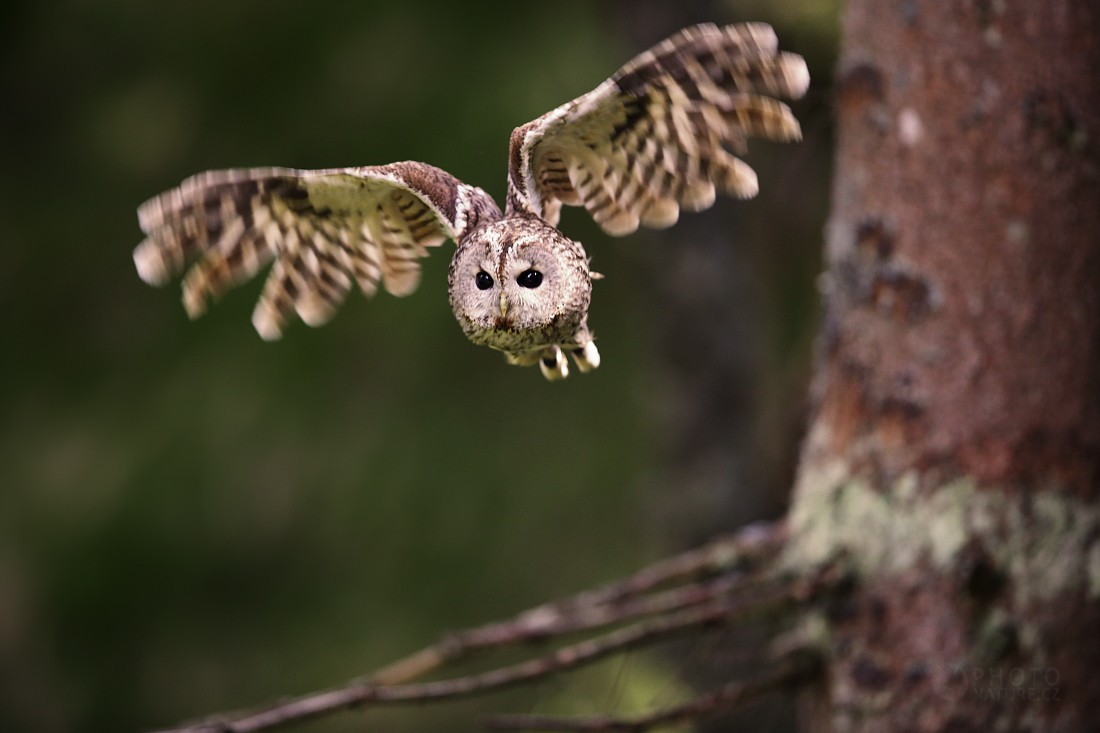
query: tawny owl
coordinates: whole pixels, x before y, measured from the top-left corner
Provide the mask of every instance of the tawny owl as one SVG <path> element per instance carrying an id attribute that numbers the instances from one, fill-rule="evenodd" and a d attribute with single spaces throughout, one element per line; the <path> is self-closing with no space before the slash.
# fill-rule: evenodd
<path id="1" fill-rule="evenodd" d="M 212 171 L 197 175 L 139 207 L 140 226 L 148 236 L 133 253 L 139 275 L 149 283 L 161 284 L 197 258 L 183 280 L 183 304 L 193 318 L 203 313 L 209 301 L 274 262 L 251 320 L 263 339 L 278 339 L 293 313 L 313 327 L 329 320 L 355 282 L 367 297 L 381 284 L 393 295 L 404 296 L 416 289 L 420 276 L 418 259 L 449 238 L 458 244 L 447 277 L 453 314 L 471 341 L 502 351 L 510 364 L 537 365 L 549 380 L 568 376 L 567 352 L 582 372 L 599 366 L 600 357 L 587 326 L 593 274 L 583 247 L 556 229 L 561 205 L 583 205 L 607 234 L 628 235 L 642 225 L 659 229 L 675 224 L 681 207 L 694 212 L 711 206 L 717 190 L 742 199 L 754 196 L 759 188 L 754 170 L 730 152 L 743 153 L 749 135 L 786 142 L 800 138 L 800 127 L 788 107 L 772 97 L 798 98 L 806 91 L 810 78 L 803 58 L 777 50 L 776 33 L 766 24 L 705 25 L 686 28 L 633 59 L 596 89 L 516 129 L 511 135 L 505 215 L 487 194 L 428 164 L 413 162 L 343 169 L 303 170 L 277 168 Z"/>

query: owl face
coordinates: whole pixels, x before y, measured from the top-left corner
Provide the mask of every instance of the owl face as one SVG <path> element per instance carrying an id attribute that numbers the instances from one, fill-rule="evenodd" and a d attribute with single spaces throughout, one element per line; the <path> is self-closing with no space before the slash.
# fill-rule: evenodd
<path id="1" fill-rule="evenodd" d="M 470 341 L 517 355 L 569 340 L 587 315 L 591 291 L 591 280 L 586 256 L 580 244 L 569 239 L 540 219 L 525 216 L 507 218 L 476 229 L 459 244 L 450 267 L 448 281 L 451 308 Z"/>

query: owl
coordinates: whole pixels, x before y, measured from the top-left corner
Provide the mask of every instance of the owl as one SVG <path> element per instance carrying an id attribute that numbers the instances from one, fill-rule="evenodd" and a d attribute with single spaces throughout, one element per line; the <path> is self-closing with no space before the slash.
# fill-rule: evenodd
<path id="1" fill-rule="evenodd" d="M 774 30 L 766 24 L 706 25 L 687 27 L 636 57 L 597 88 L 512 131 L 504 214 L 488 194 L 431 165 L 412 161 L 353 168 L 306 170 L 283 168 L 232 169 L 200 173 L 138 208 L 139 225 L 147 237 L 133 252 L 139 277 L 152 284 L 162 284 L 191 264 L 182 282 L 184 308 L 192 318 L 200 316 L 213 299 L 272 265 L 251 320 L 262 339 L 277 340 L 295 315 L 311 327 L 326 323 L 355 285 L 369 298 L 381 287 L 396 297 L 412 293 L 420 283 L 420 259 L 448 239 L 457 245 L 448 272 L 449 302 L 468 340 L 501 351 L 511 365 L 537 366 L 548 380 L 564 379 L 569 373 L 567 354 L 582 373 L 600 366 L 600 356 L 587 323 L 594 274 L 583 246 L 556 229 L 562 205 L 583 206 L 607 234 L 630 235 L 640 226 L 665 229 L 677 221 L 681 208 L 695 212 L 712 206 L 717 192 L 744 199 L 758 193 L 757 176 L 741 158 L 749 136 L 779 141 L 799 140 L 801 128 L 788 107 L 775 98 L 799 98 L 808 88 L 809 73 L 802 57 L 778 50 Z"/>

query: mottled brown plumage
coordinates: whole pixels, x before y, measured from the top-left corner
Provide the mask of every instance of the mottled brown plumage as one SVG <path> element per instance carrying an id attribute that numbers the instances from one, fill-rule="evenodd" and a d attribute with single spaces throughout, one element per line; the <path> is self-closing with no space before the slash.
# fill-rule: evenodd
<path id="1" fill-rule="evenodd" d="M 561 204 L 584 206 L 607 233 L 624 236 L 639 227 L 671 227 L 682 208 L 699 211 L 712 205 L 717 191 L 745 199 L 757 193 L 756 173 L 730 151 L 743 152 L 749 136 L 785 141 L 799 139 L 799 127 L 788 107 L 771 96 L 797 98 L 810 80 L 802 58 L 778 51 L 775 33 L 765 24 L 706 25 L 687 28 L 638 56 L 594 90 L 517 129 L 511 134 L 506 215 L 483 190 L 464 184 L 439 168 L 412 161 L 380 166 L 326 170 L 260 169 L 213 171 L 195 176 L 139 207 L 139 221 L 148 238 L 133 253 L 140 276 L 150 283 L 161 284 L 195 260 L 183 280 L 183 302 L 192 318 L 204 312 L 209 301 L 274 262 L 252 319 L 264 339 L 279 338 L 293 313 L 311 326 L 327 322 L 355 282 L 369 298 L 381 283 L 392 295 L 405 296 L 418 287 L 421 257 L 448 238 L 457 244 L 448 279 L 451 307 L 470 341 L 503 351 L 511 364 L 538 365 L 548 379 L 567 376 L 566 352 L 584 372 L 599 365 L 599 354 L 587 328 L 592 276 L 583 247 L 556 230 Z"/>

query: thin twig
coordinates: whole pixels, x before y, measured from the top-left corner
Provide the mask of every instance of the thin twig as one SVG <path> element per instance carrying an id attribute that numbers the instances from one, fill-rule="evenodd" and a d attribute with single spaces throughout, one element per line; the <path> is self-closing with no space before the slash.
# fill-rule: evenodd
<path id="1" fill-rule="evenodd" d="M 720 537 L 702 546 L 657 562 L 615 582 L 527 610 L 507 620 L 445 635 L 439 642 L 392 663 L 374 673 L 368 680 L 376 684 L 400 684 L 416 679 L 449 663 L 464 659 L 478 651 L 544 639 L 664 612 L 696 602 L 703 602 L 716 595 L 719 589 L 701 584 L 674 589 L 667 596 L 644 598 L 646 594 L 673 583 L 697 577 L 727 574 L 732 569 L 759 564 L 760 559 L 776 557 L 787 536 L 783 523 L 754 523 L 731 535 Z M 715 582 L 732 587 L 742 581 L 728 576 Z"/>
<path id="2" fill-rule="evenodd" d="M 500 715 L 489 717 L 485 723 L 490 729 L 510 731 L 555 731 L 597 733 L 620 731 L 642 732 L 663 725 L 695 720 L 730 710 L 776 689 L 803 683 L 820 673 L 819 660 L 808 654 L 800 653 L 778 663 L 765 674 L 749 680 L 734 682 L 682 704 L 638 715 L 618 717 L 604 715 L 596 716 L 559 716 L 528 714 Z"/>
<path id="3" fill-rule="evenodd" d="M 370 705 L 434 701 L 489 692 L 574 668 L 611 654 L 709 623 L 723 622 L 765 609 L 774 609 L 803 602 L 834 585 L 835 573 L 785 580 L 768 568 L 786 540 L 783 524 L 755 525 L 678 556 L 661 561 L 615 583 L 519 614 L 512 619 L 445 636 L 440 642 L 389 665 L 368 678 L 352 681 L 344 686 L 272 704 L 247 713 L 224 714 L 164 733 L 252 733 L 338 711 Z M 543 640 L 641 618 L 645 620 L 591 639 L 562 647 L 539 658 L 482 673 L 419 684 L 407 681 L 479 650 L 537 640 Z"/>
<path id="4" fill-rule="evenodd" d="M 744 527 L 734 534 L 721 536 L 699 547 L 657 562 L 622 579 L 582 593 L 564 601 L 548 605 L 552 607 L 592 606 L 610 603 L 651 591 L 663 585 L 703 575 L 713 575 L 755 562 L 763 556 L 771 559 L 786 542 L 786 525 L 782 522 L 757 522 Z"/>
<path id="5" fill-rule="evenodd" d="M 788 585 L 767 593 L 757 593 L 750 599 L 719 600 L 654 618 L 558 649 L 542 657 L 477 674 L 427 683 L 399 685 L 383 685 L 361 682 L 279 703 L 235 720 L 217 719 L 163 733 L 252 733 L 342 710 L 372 704 L 427 702 L 473 695 L 502 689 L 590 663 L 619 651 L 673 635 L 703 625 L 724 621 L 766 608 L 772 608 L 801 597 L 801 589 Z"/>
<path id="6" fill-rule="evenodd" d="M 708 581 L 688 584 L 636 598 L 625 599 L 614 604 L 575 608 L 566 613 L 528 612 L 515 619 L 449 634 L 440 643 L 385 668 L 369 679 L 376 684 L 392 683 L 393 678 L 411 674 L 417 667 L 463 659 L 478 651 L 558 638 L 568 634 L 587 631 L 644 617 L 661 615 L 684 608 L 694 607 L 728 595 L 750 593 L 760 584 L 734 572 Z M 427 653 L 421 660 L 417 657 Z"/>

